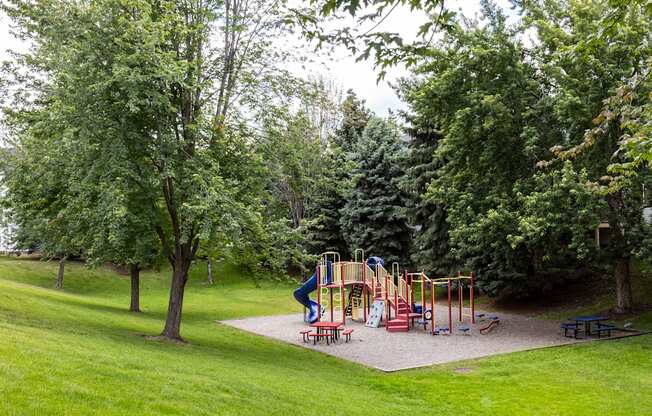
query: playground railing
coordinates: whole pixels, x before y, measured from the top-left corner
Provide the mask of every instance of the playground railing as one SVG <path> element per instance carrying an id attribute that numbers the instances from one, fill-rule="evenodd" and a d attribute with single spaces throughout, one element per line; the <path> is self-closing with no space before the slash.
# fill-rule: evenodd
<path id="1" fill-rule="evenodd" d="M 374 274 L 375 276 L 375 285 L 380 287 L 381 291 L 380 295 L 384 298 L 389 295 L 387 294 L 388 288 L 386 284 L 391 276 L 388 272 L 384 267 L 380 265 L 376 265 L 376 269 Z"/>
<path id="2" fill-rule="evenodd" d="M 375 276 L 374 270 L 365 263 L 355 262 L 337 262 L 329 265 L 321 264 L 318 266 L 320 279 L 319 279 L 321 286 L 332 285 L 363 283 L 366 282 L 371 284 Z M 327 267 L 331 267 L 331 278 L 329 279 Z"/>
<path id="3" fill-rule="evenodd" d="M 409 288 L 407 283 L 403 277 L 398 277 L 397 281 L 398 285 L 394 283 L 393 277 L 388 273 L 385 280 L 386 282 L 386 286 L 387 298 L 394 304 L 398 298 L 407 302 L 407 295 Z"/>
<path id="4" fill-rule="evenodd" d="M 409 303 L 409 287 L 405 279 L 404 278 L 399 276 L 398 279 L 398 297 L 403 299 L 404 300 Z"/>
<path id="5" fill-rule="evenodd" d="M 323 286 L 328 284 L 328 271 L 327 273 L 328 268 L 326 264 L 324 264 L 320 263 L 317 268 L 317 269 L 319 284 Z"/>
<path id="6" fill-rule="evenodd" d="M 386 279 L 386 289 L 387 297 L 393 304 L 398 291 L 397 287 L 391 279 L 391 276 L 387 276 L 389 277 Z"/>
<path id="7" fill-rule="evenodd" d="M 362 283 L 365 279 L 364 273 L 366 264 L 361 262 L 346 262 L 344 268 L 345 271 L 344 280 L 345 283 Z"/>

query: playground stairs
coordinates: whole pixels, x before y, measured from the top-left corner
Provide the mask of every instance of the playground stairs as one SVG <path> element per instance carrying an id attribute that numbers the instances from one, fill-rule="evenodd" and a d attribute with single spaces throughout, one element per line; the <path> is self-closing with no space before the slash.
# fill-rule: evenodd
<path id="1" fill-rule="evenodd" d="M 408 318 L 411 311 L 409 306 L 407 302 L 403 299 L 399 297 L 397 308 L 395 304 L 390 299 L 390 306 L 396 318 L 388 321 L 386 325 L 387 332 L 407 332 L 409 329 L 409 322 Z"/>
<path id="2" fill-rule="evenodd" d="M 368 293 L 372 294 L 374 300 L 384 300 L 384 293 L 383 288 L 380 284 L 376 284 L 375 288 L 375 292 L 371 282 L 367 282 L 367 285 Z"/>
<path id="3" fill-rule="evenodd" d="M 407 320 L 405 319 L 393 319 L 386 323 L 386 330 L 389 332 L 408 332 L 409 328 L 409 324 Z"/>

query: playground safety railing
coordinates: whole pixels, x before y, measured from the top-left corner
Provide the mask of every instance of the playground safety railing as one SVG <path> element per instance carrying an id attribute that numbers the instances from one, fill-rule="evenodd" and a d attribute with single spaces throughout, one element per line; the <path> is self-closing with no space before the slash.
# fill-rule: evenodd
<path id="1" fill-rule="evenodd" d="M 384 280 L 386 280 L 386 288 L 387 298 L 393 303 L 398 291 L 396 286 L 392 280 L 391 281 L 391 276 L 390 276 Z"/>
<path id="2" fill-rule="evenodd" d="M 408 290 L 408 286 L 406 280 L 401 276 L 397 276 L 396 283 L 394 281 L 395 279 L 393 275 L 389 273 L 381 266 L 377 266 L 377 276 L 379 280 L 385 282 L 386 287 L 387 297 L 393 302 L 395 302 L 395 299 L 401 298 L 403 300 L 407 301 L 406 296 Z"/>
<path id="3" fill-rule="evenodd" d="M 319 283 L 322 287 L 329 284 L 328 273 L 328 267 L 330 267 L 326 264 L 319 264 L 317 268 L 318 277 Z"/>
<path id="4" fill-rule="evenodd" d="M 326 264 L 322 262 L 318 267 L 319 268 L 320 282 L 321 285 L 333 285 L 363 283 L 366 282 L 371 284 L 376 274 L 373 269 L 363 262 L 348 261 L 350 262 L 335 262 Z M 329 266 L 332 269 L 329 277 L 328 270 Z"/>
<path id="5" fill-rule="evenodd" d="M 398 279 L 398 296 L 404 300 L 409 304 L 410 303 L 409 294 L 409 287 L 405 279 L 404 278 L 399 276 Z"/>
<path id="6" fill-rule="evenodd" d="M 375 272 L 375 285 L 380 287 L 381 291 L 380 290 L 380 295 L 384 298 L 390 295 L 388 293 L 389 287 L 386 283 L 391 280 L 391 275 L 384 267 L 380 265 L 376 265 Z"/>
<path id="7" fill-rule="evenodd" d="M 359 262 L 346 262 L 343 267 L 344 273 L 344 279 L 343 279 L 345 283 L 362 283 L 365 279 L 365 270 L 366 264 Z"/>

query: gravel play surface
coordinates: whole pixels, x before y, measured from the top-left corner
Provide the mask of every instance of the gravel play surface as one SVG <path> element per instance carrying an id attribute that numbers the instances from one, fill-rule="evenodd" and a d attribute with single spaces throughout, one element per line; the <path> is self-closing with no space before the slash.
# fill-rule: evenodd
<path id="1" fill-rule="evenodd" d="M 499 313 L 500 323 L 495 329 L 486 335 L 480 335 L 479 330 L 487 322 L 476 322 L 467 335 L 459 334 L 455 329 L 451 335 L 432 335 L 423 331 L 422 327 L 413 328 L 407 333 L 390 333 L 383 328 L 366 328 L 363 323 L 347 320 L 346 328 L 353 328 L 352 340 L 347 344 L 340 340 L 334 345 L 328 345 L 323 341 L 317 344 L 303 342 L 299 331 L 308 327 L 303 321 L 303 314 L 260 317 L 222 321 L 223 324 L 328 354 L 385 371 L 394 371 L 524 350 L 575 343 L 584 341 L 564 337 L 560 334 L 559 323 L 517 315 Z M 445 322 L 438 320 L 438 326 L 446 326 Z M 615 336 L 623 335 L 616 331 Z"/>

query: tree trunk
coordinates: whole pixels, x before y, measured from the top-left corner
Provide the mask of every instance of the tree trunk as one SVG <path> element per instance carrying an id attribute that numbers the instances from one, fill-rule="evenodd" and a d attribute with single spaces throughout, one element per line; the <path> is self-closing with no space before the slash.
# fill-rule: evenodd
<path id="1" fill-rule="evenodd" d="M 186 259 L 181 256 L 177 256 L 175 260 L 172 279 L 167 316 L 165 326 L 161 335 L 170 339 L 177 340 L 182 340 L 180 333 L 180 329 L 184 292 L 190 263 L 190 259 Z"/>
<path id="2" fill-rule="evenodd" d="M 616 313 L 624 313 L 631 312 L 633 305 L 633 301 L 630 272 L 630 260 L 628 256 L 618 259 L 615 271 L 617 302 Z"/>
<path id="3" fill-rule="evenodd" d="M 65 264 L 67 257 L 65 256 L 59 260 L 59 265 L 55 287 L 57 289 L 62 289 L 63 287 L 64 276 Z"/>
<path id="4" fill-rule="evenodd" d="M 207 260 L 208 276 L 208 284 L 211 284 L 211 286 L 214 282 L 212 270 L 212 261 L 210 257 L 209 256 Z"/>
<path id="5" fill-rule="evenodd" d="M 141 312 L 139 305 L 139 279 L 140 267 L 138 263 L 130 265 L 131 290 L 131 297 L 130 312 Z"/>

